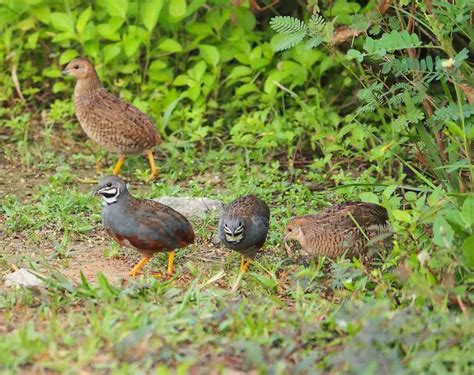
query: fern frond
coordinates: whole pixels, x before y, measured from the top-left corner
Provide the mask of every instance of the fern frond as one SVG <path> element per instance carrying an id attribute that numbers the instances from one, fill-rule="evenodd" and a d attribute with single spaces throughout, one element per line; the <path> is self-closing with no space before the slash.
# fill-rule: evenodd
<path id="1" fill-rule="evenodd" d="M 279 34 L 279 39 L 276 43 L 274 47 L 275 51 L 282 51 L 293 47 L 297 45 L 303 40 L 307 33 L 306 29 L 301 31 L 289 34 Z"/>
<path id="2" fill-rule="evenodd" d="M 304 30 L 306 35 L 307 26 L 304 21 L 298 19 L 293 17 L 287 16 L 275 16 L 270 21 L 270 25 L 272 29 L 279 33 L 283 34 L 287 34 L 302 33 Z"/>
<path id="3" fill-rule="evenodd" d="M 324 41 L 322 36 L 320 35 L 316 35 L 312 37 L 306 42 L 306 47 L 310 49 L 315 48 L 320 45 Z"/>
<path id="4" fill-rule="evenodd" d="M 309 21 L 308 24 L 309 31 L 313 34 L 313 33 L 317 34 L 321 32 L 324 28 L 327 22 L 326 21 L 322 16 L 318 14 L 314 14 Z"/>

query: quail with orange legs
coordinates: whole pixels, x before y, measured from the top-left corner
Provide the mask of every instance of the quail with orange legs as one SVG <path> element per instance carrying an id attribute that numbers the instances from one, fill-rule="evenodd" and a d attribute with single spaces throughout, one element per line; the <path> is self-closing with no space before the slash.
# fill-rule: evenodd
<path id="1" fill-rule="evenodd" d="M 241 264 L 241 272 L 246 272 L 252 260 L 258 251 L 265 243 L 269 227 L 270 211 L 266 203 L 253 195 L 248 195 L 239 198 L 230 203 L 221 216 L 218 227 L 218 233 L 220 241 L 229 249 L 237 251 L 242 255 Z"/>
<path id="2" fill-rule="evenodd" d="M 349 256 L 363 254 L 373 245 L 381 245 L 387 248 L 391 247 L 392 232 L 388 222 L 388 215 L 386 209 L 376 204 L 357 202 L 347 202 L 334 205 L 315 215 L 306 215 L 292 218 L 287 225 L 284 240 L 287 256 L 289 251 L 288 240 L 294 240 L 299 242 L 305 256 L 310 257 L 326 256 L 331 258 L 335 258 L 345 253 Z"/>
<path id="3" fill-rule="evenodd" d="M 161 140 L 157 132 L 156 127 L 152 120 L 133 105 L 108 92 L 103 86 L 92 63 L 84 58 L 77 58 L 70 62 L 63 71 L 63 73 L 75 77 L 77 81 L 75 86 L 74 95 L 75 112 L 81 126 L 88 137 L 111 152 L 118 154 L 119 158 L 113 170 L 113 175 L 118 175 L 127 154 L 137 154 L 145 152 L 150 163 L 151 171 L 148 181 L 154 180 L 158 173 L 152 150 Z"/>
<path id="4" fill-rule="evenodd" d="M 116 176 L 106 176 L 99 181 L 95 194 L 102 196 L 103 203 L 102 208 L 102 217 L 105 228 L 111 237 L 122 246 L 134 248 L 141 253 L 143 257 L 141 261 L 133 267 L 128 276 L 135 277 L 143 266 L 149 261 L 155 252 L 169 252 L 168 266 L 167 273 L 172 274 L 174 270 L 174 259 L 175 249 L 186 247 L 194 242 L 195 235 L 192 226 L 185 217 L 170 207 L 151 200 L 144 200 L 135 198 L 129 193 L 125 183 L 122 179 Z"/>

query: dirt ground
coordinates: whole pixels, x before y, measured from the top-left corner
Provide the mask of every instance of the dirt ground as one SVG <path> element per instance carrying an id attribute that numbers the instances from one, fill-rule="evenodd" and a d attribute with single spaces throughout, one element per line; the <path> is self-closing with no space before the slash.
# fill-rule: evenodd
<path id="1" fill-rule="evenodd" d="M 59 270 L 67 278 L 75 282 L 79 282 L 81 271 L 90 282 L 95 282 L 98 273 L 103 273 L 109 281 L 115 283 L 127 278 L 128 272 L 140 258 L 140 254 L 132 249 L 123 248 L 117 252 L 120 254 L 107 255 L 108 250 L 115 246 L 103 227 L 99 225 L 96 229 L 84 235 L 73 235 L 70 239 L 66 248 L 66 256 L 57 253 L 57 247 L 62 241 L 62 234 L 53 231 L 43 230 L 40 238 L 29 236 L 24 232 L 7 234 L 5 228 L 5 218 L 0 217 L 0 273 L 2 277 L 18 268 L 24 267 L 36 270 L 47 275 Z M 0 160 L 0 193 L 3 197 L 8 194 L 14 194 L 21 200 L 30 200 L 38 184 L 47 183 L 48 174 L 27 171 L 23 168 L 9 164 L 4 160 Z M 222 263 L 226 255 L 217 256 L 222 250 L 210 245 L 208 240 L 203 241 L 198 238 L 195 246 L 199 246 L 199 252 L 189 251 L 189 257 L 199 261 L 205 251 L 207 255 L 205 259 Z M 144 272 L 154 273 L 166 270 L 166 259 L 163 255 L 155 257 L 153 262 L 145 267 Z M 91 184 L 78 184 L 77 187 L 85 192 L 93 190 Z M 176 266 L 180 268 L 179 257 L 176 261 Z"/>

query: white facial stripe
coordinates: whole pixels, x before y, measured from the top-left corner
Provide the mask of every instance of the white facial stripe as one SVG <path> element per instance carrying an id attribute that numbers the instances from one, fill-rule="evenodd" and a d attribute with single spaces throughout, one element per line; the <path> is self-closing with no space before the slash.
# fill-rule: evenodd
<path id="1" fill-rule="evenodd" d="M 109 205 L 113 203 L 117 202 L 119 195 L 119 189 L 114 187 L 109 187 L 111 188 L 107 188 L 101 189 L 99 193 L 102 195 L 103 199 L 103 204 L 107 204 Z"/>

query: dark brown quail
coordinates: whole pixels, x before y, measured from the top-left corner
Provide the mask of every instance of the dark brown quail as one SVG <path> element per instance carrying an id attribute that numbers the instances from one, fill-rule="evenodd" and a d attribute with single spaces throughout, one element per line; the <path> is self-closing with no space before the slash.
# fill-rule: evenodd
<path id="1" fill-rule="evenodd" d="M 153 157 L 152 148 L 161 142 L 155 126 L 152 120 L 133 105 L 108 92 L 103 86 L 91 62 L 84 58 L 77 58 L 70 62 L 63 71 L 63 74 L 73 75 L 77 80 L 74 92 L 74 99 L 76 115 L 83 130 L 92 140 L 110 151 L 119 155 L 119 159 L 113 171 L 113 175 L 118 175 L 124 161 L 126 154 L 137 154 L 146 152 L 151 168 L 151 174 L 148 180 L 152 180 L 159 174 Z"/>
<path id="2" fill-rule="evenodd" d="M 246 272 L 252 260 L 258 251 L 265 243 L 269 227 L 270 211 L 266 203 L 253 195 L 247 195 L 239 198 L 230 203 L 221 216 L 218 227 L 218 233 L 221 243 L 228 248 L 238 252 L 242 254 L 241 267 L 241 271 Z"/>
<path id="3" fill-rule="evenodd" d="M 385 247 L 391 247 L 391 239 L 392 235 L 388 220 L 388 215 L 386 209 L 376 204 L 357 202 L 347 202 L 331 206 L 318 214 L 293 217 L 287 225 L 284 239 L 285 247 L 288 252 L 288 240 L 296 240 L 300 244 L 304 254 L 311 257 L 324 256 L 335 258 L 345 253 L 350 256 L 364 253 L 371 244 L 382 242 Z"/>
<path id="4" fill-rule="evenodd" d="M 116 176 L 106 176 L 100 180 L 95 194 L 103 197 L 102 217 L 104 225 L 108 233 L 122 246 L 135 248 L 142 254 L 143 258 L 129 273 L 133 278 L 156 252 L 169 252 L 168 269 L 168 274 L 173 273 L 173 269 L 175 249 L 182 248 L 193 243 L 195 238 L 192 226 L 185 217 L 170 207 L 151 200 L 145 200 L 137 199 L 130 195 L 123 180 Z"/>

